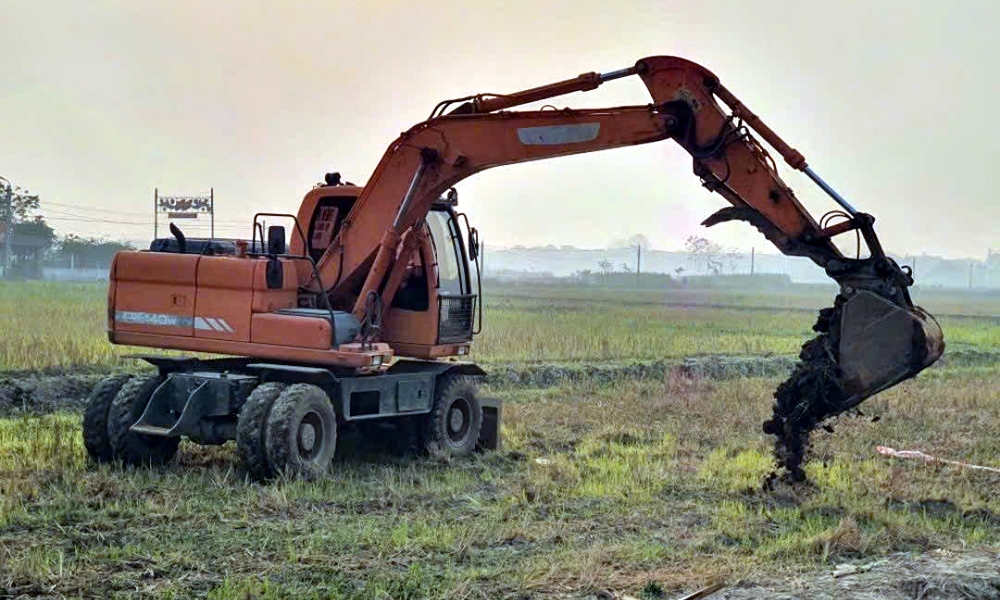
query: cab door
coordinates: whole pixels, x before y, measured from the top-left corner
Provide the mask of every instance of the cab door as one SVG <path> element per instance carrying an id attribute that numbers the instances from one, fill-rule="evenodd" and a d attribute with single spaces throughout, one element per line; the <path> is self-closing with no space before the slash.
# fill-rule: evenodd
<path id="1" fill-rule="evenodd" d="M 437 262 L 436 283 L 436 306 L 438 313 L 438 344 L 464 343 L 471 341 L 473 335 L 476 295 L 472 293 L 468 262 L 461 232 L 455 213 L 449 206 L 439 209 L 433 210 L 428 214 L 427 221 Z"/>
<path id="2" fill-rule="evenodd" d="M 428 234 L 424 244 L 411 258 L 407 266 L 408 274 L 392 300 L 383 325 L 383 340 L 391 344 L 397 354 L 427 358 L 466 354 L 473 334 L 476 295 L 471 292 L 468 261 L 460 229 L 454 211 L 448 206 L 436 205 L 428 214 L 425 220 Z"/>

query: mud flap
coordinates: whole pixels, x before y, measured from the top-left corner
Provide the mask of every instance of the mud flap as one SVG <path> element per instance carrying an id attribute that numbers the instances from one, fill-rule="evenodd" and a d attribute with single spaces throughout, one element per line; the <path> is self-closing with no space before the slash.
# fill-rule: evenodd
<path id="1" fill-rule="evenodd" d="M 500 433 L 502 404 L 501 400 L 494 398 L 480 398 L 483 415 L 481 428 L 476 448 L 478 451 L 497 450 L 501 448 L 501 438 Z"/>
<path id="2" fill-rule="evenodd" d="M 937 360 L 944 351 L 943 335 L 939 325 L 930 315 L 917 306 L 911 309 L 901 307 L 871 292 L 862 290 L 852 295 L 843 306 L 839 342 L 839 365 L 842 371 L 841 384 L 852 406 L 877 393 L 913 376 Z"/>

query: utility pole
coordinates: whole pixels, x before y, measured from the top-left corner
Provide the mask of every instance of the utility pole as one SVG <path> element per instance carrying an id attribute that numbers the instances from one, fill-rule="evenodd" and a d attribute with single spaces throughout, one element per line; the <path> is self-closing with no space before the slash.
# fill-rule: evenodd
<path id="1" fill-rule="evenodd" d="M 14 230 L 13 215 L 13 187 L 9 180 L 1 176 L 0 178 L 6 185 L 5 217 L 4 238 L 4 277 L 9 279 L 12 262 L 12 246 Z"/>
<path id="2" fill-rule="evenodd" d="M 210 203 L 211 223 L 210 236 L 213 241 L 215 237 L 214 232 L 214 222 L 215 218 L 214 211 L 214 186 L 210 190 Z"/>
<path id="3" fill-rule="evenodd" d="M 158 188 L 154 188 L 154 201 L 153 205 L 154 219 L 154 234 L 153 239 L 155 240 L 158 236 Z"/>
<path id="4" fill-rule="evenodd" d="M 755 265 L 755 247 L 751 247 L 751 256 L 750 275 L 752 276 L 754 275 Z"/>
<path id="5" fill-rule="evenodd" d="M 637 244 L 637 259 L 636 280 L 636 284 L 638 288 L 640 285 L 641 260 L 641 244 Z"/>

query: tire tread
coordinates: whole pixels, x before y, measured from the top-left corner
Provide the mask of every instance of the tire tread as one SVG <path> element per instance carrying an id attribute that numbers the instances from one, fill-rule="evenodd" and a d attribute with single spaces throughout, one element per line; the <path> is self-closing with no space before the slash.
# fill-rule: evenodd
<path id="1" fill-rule="evenodd" d="M 252 478 L 260 480 L 266 479 L 274 475 L 269 462 L 266 435 L 268 418 L 274 403 L 286 388 L 284 383 L 268 382 L 260 385 L 253 390 L 241 409 L 237 424 L 237 445 L 242 462 Z"/>
<path id="2" fill-rule="evenodd" d="M 132 376 L 127 374 L 121 374 L 106 378 L 99 382 L 91 392 L 82 419 L 82 426 L 83 438 L 88 457 L 92 461 L 98 463 L 110 462 L 114 456 L 108 433 L 108 418 L 109 410 L 115 398 L 122 387 Z"/>
<path id="3" fill-rule="evenodd" d="M 108 429 L 110 445 L 116 457 L 129 465 L 140 465 L 163 464 L 170 461 L 176 453 L 179 445 L 179 438 L 166 438 L 134 433 L 129 429 L 141 415 L 151 395 L 164 380 L 158 376 L 135 377 L 124 384 L 111 405 L 108 417 Z"/>
<path id="4" fill-rule="evenodd" d="M 330 456 L 331 461 L 336 447 L 337 429 L 336 414 L 325 392 L 317 386 L 309 384 L 295 384 L 286 388 L 274 402 L 268 417 L 265 436 L 267 453 L 271 471 L 276 474 L 312 479 L 325 475 L 329 468 L 330 464 L 316 464 L 312 462 L 303 463 L 299 461 L 297 451 L 289 446 L 293 431 L 299 424 L 295 417 L 297 409 L 301 403 L 310 402 L 322 395 L 323 401 L 329 409 L 333 425 L 332 429 L 333 441 Z"/>
<path id="5" fill-rule="evenodd" d="M 427 418 L 425 429 L 425 448 L 431 455 L 459 456 L 471 453 L 475 450 L 482 424 L 482 411 L 478 398 L 475 381 L 471 378 L 464 376 L 445 375 L 440 377 L 437 382 L 433 407 Z M 461 395 L 469 399 L 472 406 L 472 415 L 473 421 L 467 442 L 461 446 L 455 446 L 448 438 L 448 410 L 451 404 L 450 399 Z"/>

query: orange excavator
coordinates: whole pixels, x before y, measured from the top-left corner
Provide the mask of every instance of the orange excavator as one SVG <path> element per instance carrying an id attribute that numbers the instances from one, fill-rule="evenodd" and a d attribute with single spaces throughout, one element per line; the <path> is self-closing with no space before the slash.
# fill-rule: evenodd
<path id="1" fill-rule="evenodd" d="M 785 254 L 810 258 L 841 286 L 833 308 L 824 310 L 815 328 L 821 335 L 804 346 L 798 368 L 776 393 L 775 416 L 765 427 L 780 438 L 857 406 L 864 399 L 920 372 L 943 353 L 943 334 L 934 320 L 910 300 L 911 273 L 883 253 L 869 215 L 855 209 L 808 166 L 805 158 L 770 129 L 707 69 L 681 58 L 654 55 L 616 72 L 585 74 L 563 81 L 510 94 L 481 94 L 440 102 L 428 117 L 393 141 L 365 186 L 344 183 L 335 172 L 305 195 L 296 215 L 257 214 L 250 240 L 188 239 L 172 225 L 173 238 L 155 239 L 149 251 L 118 252 L 111 268 L 108 296 L 108 330 L 111 343 L 224 355 L 218 358 L 141 355 L 159 370 L 153 377 L 111 377 L 94 388 L 82 424 L 87 451 L 93 460 L 145 464 L 170 461 L 182 436 L 206 445 L 234 439 L 250 475 L 264 478 L 280 472 L 311 476 L 325 472 L 334 454 L 339 432 L 349 428 L 407 433 L 430 451 L 457 455 L 499 444 L 500 403 L 482 398 L 475 384 L 486 373 L 476 365 L 455 360 L 467 355 L 482 323 L 478 233 L 458 211 L 455 184 L 485 168 L 672 139 L 694 157 L 694 172 L 708 190 L 721 194 L 731 204 L 705 220 L 705 226 L 732 220 L 748 221 Z M 610 80 L 638 76 L 651 94 L 651 104 L 597 109 L 509 110 L 573 92 L 593 90 Z M 819 224 L 795 198 L 761 140 L 778 153 L 790 167 L 804 172 L 840 206 Z M 866 241 L 868 257 L 852 258 L 840 253 L 831 238 L 850 232 Z"/>

